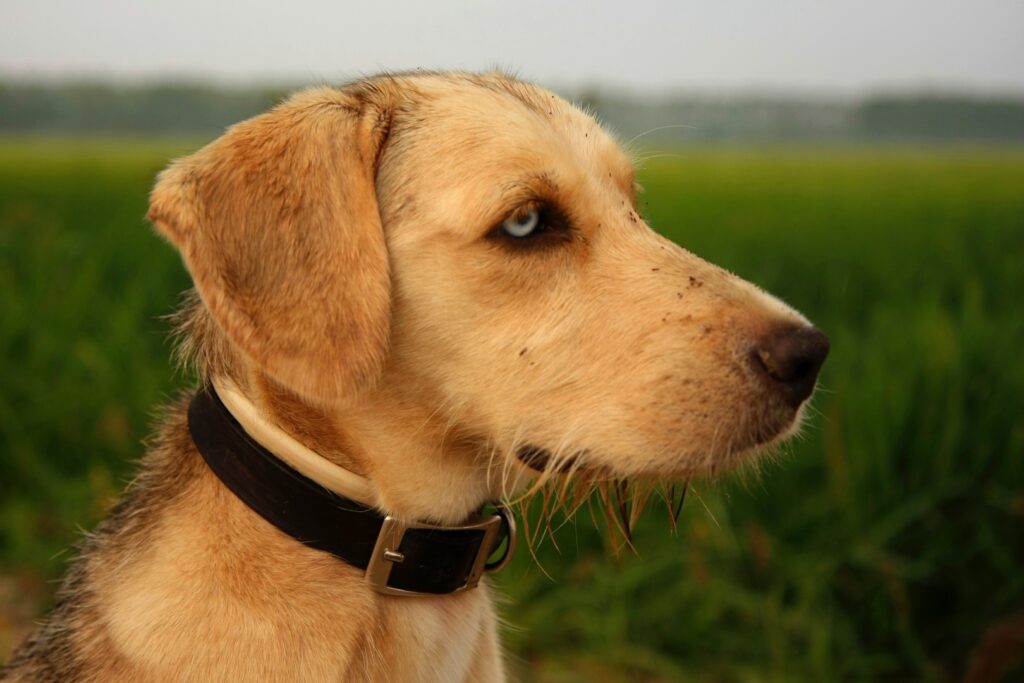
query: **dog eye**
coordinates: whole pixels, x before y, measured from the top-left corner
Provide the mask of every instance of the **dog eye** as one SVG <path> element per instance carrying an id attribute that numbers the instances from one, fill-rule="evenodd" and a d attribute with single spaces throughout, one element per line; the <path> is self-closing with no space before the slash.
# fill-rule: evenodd
<path id="1" fill-rule="evenodd" d="M 523 213 L 517 213 L 505 219 L 501 225 L 501 229 L 507 234 L 516 238 L 524 238 L 529 236 L 535 232 L 541 223 L 541 215 L 539 210 L 535 208 Z"/>
<path id="2" fill-rule="evenodd" d="M 519 252 L 541 250 L 570 242 L 572 237 L 572 226 L 565 214 L 552 204 L 540 202 L 530 202 L 511 213 L 503 220 L 497 223 L 486 235 L 487 239 Z"/>

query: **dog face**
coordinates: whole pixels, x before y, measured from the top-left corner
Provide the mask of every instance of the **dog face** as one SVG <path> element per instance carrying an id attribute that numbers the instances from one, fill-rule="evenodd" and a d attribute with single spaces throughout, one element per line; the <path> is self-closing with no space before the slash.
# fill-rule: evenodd
<path id="1" fill-rule="evenodd" d="M 415 403 L 506 459 L 552 470 L 584 467 L 618 475 L 688 476 L 710 466 L 726 466 L 795 429 L 828 348 L 826 339 L 787 305 L 654 233 L 637 213 L 635 175 L 629 159 L 591 117 L 544 90 L 502 76 L 426 75 L 374 79 L 343 90 L 312 90 L 266 115 L 240 125 L 209 147 L 165 172 L 154 193 L 150 216 L 182 251 L 204 302 L 224 332 L 247 359 L 302 398 L 323 405 L 354 405 L 376 393 Z"/>
<path id="2" fill-rule="evenodd" d="M 394 275 L 392 352 L 399 382 L 418 374 L 418 386 L 433 386 L 454 420 L 493 440 L 501 452 L 517 454 L 557 469 L 567 466 L 600 467 L 617 475 L 685 473 L 711 464 L 724 463 L 793 429 L 814 379 L 801 375 L 797 389 L 773 378 L 767 367 L 778 339 L 808 329 L 807 321 L 786 305 L 652 232 L 637 213 L 633 166 L 614 141 L 588 116 L 545 91 L 517 83 L 494 89 L 445 81 L 429 84 L 416 104 L 415 132 L 394 134 L 383 155 L 377 185 Z M 816 334 L 808 331 L 793 345 L 806 346 L 801 373 L 815 375 L 825 352 Z"/>

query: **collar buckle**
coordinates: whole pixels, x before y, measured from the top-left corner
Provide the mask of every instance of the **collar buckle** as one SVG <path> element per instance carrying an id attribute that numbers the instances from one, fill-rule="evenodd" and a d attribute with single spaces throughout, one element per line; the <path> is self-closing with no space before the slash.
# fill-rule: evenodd
<path id="1" fill-rule="evenodd" d="M 483 535 L 473 565 L 463 584 L 450 593 L 457 593 L 477 587 L 484 572 L 498 571 L 507 565 L 511 559 L 515 549 L 516 529 L 513 515 L 505 506 L 497 505 L 496 514 L 476 516 L 464 525 L 444 526 L 416 522 L 404 523 L 390 515 L 385 517 L 365 572 L 365 579 L 375 592 L 387 595 L 410 596 L 431 594 L 389 586 L 389 579 L 395 564 L 404 562 L 406 558 L 401 549 L 402 541 L 407 531 L 414 529 L 453 531 L 481 531 Z M 498 560 L 488 563 L 489 558 L 500 544 L 502 531 L 507 531 L 507 544 L 504 552 Z"/>

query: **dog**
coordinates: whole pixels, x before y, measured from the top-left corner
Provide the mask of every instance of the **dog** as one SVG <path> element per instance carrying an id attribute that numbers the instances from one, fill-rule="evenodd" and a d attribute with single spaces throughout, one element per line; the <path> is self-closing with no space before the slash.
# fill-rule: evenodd
<path id="1" fill-rule="evenodd" d="M 162 172 L 153 190 L 147 218 L 181 254 L 195 287 L 179 316 L 182 356 L 197 367 L 203 385 L 167 409 L 137 476 L 112 514 L 85 540 L 47 621 L 17 649 L 0 678 L 11 681 L 502 681 L 505 674 L 487 570 L 499 567 L 515 536 L 505 509 L 489 515 L 482 506 L 564 477 L 681 479 L 738 465 L 796 431 L 828 350 L 827 338 L 786 304 L 654 233 L 639 215 L 633 163 L 589 114 L 538 87 L 502 74 L 416 73 L 372 77 L 343 87 L 315 87 L 246 122 Z M 352 540 L 365 521 L 372 534 Z"/>

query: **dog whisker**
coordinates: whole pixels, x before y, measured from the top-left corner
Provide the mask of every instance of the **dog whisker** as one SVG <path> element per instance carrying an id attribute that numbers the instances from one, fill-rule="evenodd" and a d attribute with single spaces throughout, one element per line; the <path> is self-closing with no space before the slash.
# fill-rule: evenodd
<path id="1" fill-rule="evenodd" d="M 688 124 L 667 124 L 648 129 L 643 132 L 636 135 L 624 143 L 624 146 L 628 148 L 635 142 L 641 138 L 658 131 L 673 129 L 687 129 L 696 130 L 695 126 Z"/>

